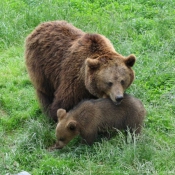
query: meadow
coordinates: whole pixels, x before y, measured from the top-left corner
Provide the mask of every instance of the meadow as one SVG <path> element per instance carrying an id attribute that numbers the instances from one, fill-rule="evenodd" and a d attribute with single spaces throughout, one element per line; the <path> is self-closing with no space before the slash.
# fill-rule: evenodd
<path id="1" fill-rule="evenodd" d="M 93 0 L 4 0 L 0 2 L 0 175 L 13 175 L 24 170 L 33 175 L 110 175 L 144 175 L 149 174 L 154 175 L 175 174 L 175 62 L 175 0 L 169 0 L 101 0 L 97 1 Z M 109 140 L 102 139 L 91 146 L 81 144 L 79 138 L 75 139 L 67 146 L 63 150 L 48 151 L 48 147 L 52 145 L 55 141 L 55 124 L 48 121 L 47 117 L 42 114 L 35 93 L 33 86 L 30 81 L 25 65 L 24 56 L 24 42 L 27 35 L 40 23 L 55 20 L 65 20 L 86 32 L 103 34 L 114 44 L 116 51 L 126 56 L 132 53 L 136 55 L 137 59 L 136 63 L 133 68 L 135 72 L 135 80 L 127 92 L 140 99 L 143 103 L 147 111 L 144 128 L 141 135 L 132 141 L 127 140 L 121 132 Z"/>

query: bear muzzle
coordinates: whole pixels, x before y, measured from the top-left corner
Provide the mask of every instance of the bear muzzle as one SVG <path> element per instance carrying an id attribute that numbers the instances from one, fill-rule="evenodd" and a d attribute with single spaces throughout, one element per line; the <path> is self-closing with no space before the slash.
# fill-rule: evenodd
<path id="1" fill-rule="evenodd" d="M 63 142 L 59 141 L 56 143 L 56 144 L 55 148 L 58 149 L 62 149 L 65 145 Z"/>
<path id="2" fill-rule="evenodd" d="M 119 105 L 122 101 L 124 97 L 122 93 L 115 94 L 111 93 L 112 94 L 109 94 L 110 99 L 112 100 L 115 105 Z"/>
<path id="3" fill-rule="evenodd" d="M 116 102 L 114 103 L 117 105 L 121 103 L 123 99 L 123 95 L 117 95 L 115 99 Z"/>

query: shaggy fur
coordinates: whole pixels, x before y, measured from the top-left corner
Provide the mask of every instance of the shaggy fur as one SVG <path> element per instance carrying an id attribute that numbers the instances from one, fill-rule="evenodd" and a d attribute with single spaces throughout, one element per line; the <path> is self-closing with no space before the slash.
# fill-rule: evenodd
<path id="1" fill-rule="evenodd" d="M 141 101 L 129 95 L 125 94 L 122 103 L 116 106 L 110 99 L 104 99 L 90 100 L 84 101 L 79 104 L 73 109 L 67 113 L 65 109 L 58 109 L 57 113 L 59 122 L 56 128 L 56 133 L 57 139 L 56 148 L 62 148 L 72 140 L 75 136 L 80 135 L 90 146 L 94 142 L 99 132 L 106 132 L 111 129 L 124 130 L 130 129 L 131 133 L 135 132 L 135 134 L 139 134 L 141 131 L 141 129 L 146 112 L 144 107 Z"/>
<path id="2" fill-rule="evenodd" d="M 70 109 L 83 99 L 106 97 L 111 98 L 113 102 L 117 104 L 122 100 L 124 91 L 130 86 L 134 78 L 134 73 L 131 68 L 135 62 L 135 56 L 131 55 L 127 57 L 124 57 L 116 52 L 113 46 L 109 40 L 103 36 L 98 34 L 89 34 L 84 32 L 65 21 L 54 21 L 40 24 L 26 39 L 26 45 L 25 56 L 27 69 L 31 80 L 36 90 L 37 95 L 42 108 L 51 118 L 57 121 L 56 112 L 58 108 Z"/>

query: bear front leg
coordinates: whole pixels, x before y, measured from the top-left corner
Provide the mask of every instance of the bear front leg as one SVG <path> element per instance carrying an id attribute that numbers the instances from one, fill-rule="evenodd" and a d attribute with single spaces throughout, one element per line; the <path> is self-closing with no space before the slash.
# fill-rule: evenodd
<path id="1" fill-rule="evenodd" d="M 51 97 L 49 96 L 37 89 L 36 92 L 40 105 L 44 113 L 47 115 L 49 110 L 49 107 L 52 103 L 53 97 Z"/>
<path id="2" fill-rule="evenodd" d="M 63 108 L 64 109 L 62 106 L 62 105 L 61 101 L 59 101 L 55 100 L 51 105 L 49 109 L 49 117 L 52 118 L 56 123 L 58 121 L 57 112 L 57 111 L 59 108 Z"/>
<path id="3" fill-rule="evenodd" d="M 66 110 L 67 111 L 69 111 L 72 107 L 73 109 L 73 104 L 74 100 L 75 99 L 71 98 L 71 96 L 68 98 L 64 97 L 66 98 L 62 99 L 61 96 L 59 97 L 55 97 L 54 100 L 49 109 L 49 115 L 53 120 L 57 122 L 58 119 L 57 114 L 57 110 L 60 108 L 62 108 Z"/>
<path id="4" fill-rule="evenodd" d="M 83 140 L 83 142 L 91 146 L 95 141 L 97 137 L 97 132 L 93 132 L 89 133 L 85 133 L 81 134 L 81 136 Z"/>

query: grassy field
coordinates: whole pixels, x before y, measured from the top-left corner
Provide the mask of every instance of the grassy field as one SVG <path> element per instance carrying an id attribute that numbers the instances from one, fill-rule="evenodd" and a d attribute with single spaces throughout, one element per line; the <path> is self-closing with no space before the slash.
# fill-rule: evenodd
<path id="1" fill-rule="evenodd" d="M 147 1 L 143 0 L 101 0 L 97 1 L 91 0 L 71 0 L 67 1 L 63 0 L 5 0 L 0 2 L 0 174 L 5 175 L 15 174 L 23 170 L 27 171 L 33 175 L 96 175 L 101 174 L 105 175 L 144 174 L 158 175 L 175 174 L 175 7 L 175 0 L 151 0 Z M 114 137 L 110 140 L 103 140 L 94 144 L 92 147 L 80 144 L 78 138 L 72 141 L 68 146 L 61 150 L 50 152 L 46 149 L 55 142 L 55 124 L 51 124 L 41 112 L 35 94 L 34 89 L 29 79 L 24 62 L 24 41 L 27 35 L 41 22 L 62 19 L 67 20 L 79 28 L 87 32 L 95 32 L 103 34 L 111 40 L 115 47 L 117 52 L 127 56 L 132 52 L 137 56 L 137 61 L 134 67 L 136 78 L 132 85 L 127 92 L 142 100 L 147 111 L 147 115 L 142 135 L 133 142 L 126 143 L 125 138 L 122 133 Z"/>

